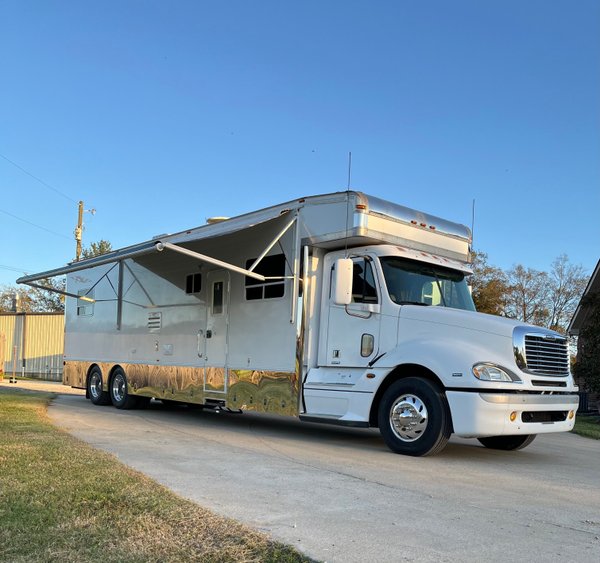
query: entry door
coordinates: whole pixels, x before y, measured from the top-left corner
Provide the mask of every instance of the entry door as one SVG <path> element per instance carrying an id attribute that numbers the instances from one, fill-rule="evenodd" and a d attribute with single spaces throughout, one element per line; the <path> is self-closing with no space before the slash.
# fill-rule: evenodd
<path id="1" fill-rule="evenodd" d="M 332 299 L 333 291 L 330 292 L 326 351 L 327 355 L 324 364 L 328 366 L 365 367 L 377 356 L 379 341 L 380 315 L 380 297 L 374 265 L 368 257 L 355 257 L 353 267 L 352 303 L 345 306 L 335 304 Z"/>
<path id="2" fill-rule="evenodd" d="M 204 391 L 227 392 L 227 368 L 230 282 L 229 272 L 222 270 L 208 272 L 207 279 L 208 283 L 207 324 L 204 333 L 205 344 L 204 363 Z"/>

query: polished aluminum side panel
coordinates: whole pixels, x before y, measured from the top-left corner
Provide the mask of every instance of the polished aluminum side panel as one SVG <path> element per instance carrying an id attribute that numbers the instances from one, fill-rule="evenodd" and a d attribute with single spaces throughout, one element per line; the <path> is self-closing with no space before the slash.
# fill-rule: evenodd
<path id="1" fill-rule="evenodd" d="M 295 416 L 299 415 L 299 372 L 284 372 L 249 370 L 227 370 L 229 384 L 226 395 L 216 395 L 211 389 L 222 385 L 225 377 L 225 368 L 210 368 L 206 381 L 204 369 L 197 367 L 136 364 L 121 363 L 120 367 L 124 369 L 128 380 L 129 392 L 133 395 L 191 403 L 204 404 L 208 398 L 223 400 L 228 408 Z M 110 375 L 116 364 L 108 362 L 66 362 L 63 383 L 78 388 L 85 388 L 87 376 L 91 367 L 96 364 L 103 373 L 103 387 L 107 392 Z"/>

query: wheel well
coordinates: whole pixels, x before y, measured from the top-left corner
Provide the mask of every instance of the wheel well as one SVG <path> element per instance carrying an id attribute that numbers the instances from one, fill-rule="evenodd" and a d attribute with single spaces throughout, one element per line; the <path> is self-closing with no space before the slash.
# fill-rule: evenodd
<path id="1" fill-rule="evenodd" d="M 440 390 L 444 390 L 444 386 L 439 378 L 431 371 L 423 366 L 416 364 L 405 364 L 396 367 L 388 374 L 378 389 L 373 400 L 370 411 L 369 420 L 370 427 L 378 427 L 378 411 L 381 400 L 385 392 L 392 384 L 400 379 L 411 377 L 417 377 L 428 380 L 436 385 Z"/>

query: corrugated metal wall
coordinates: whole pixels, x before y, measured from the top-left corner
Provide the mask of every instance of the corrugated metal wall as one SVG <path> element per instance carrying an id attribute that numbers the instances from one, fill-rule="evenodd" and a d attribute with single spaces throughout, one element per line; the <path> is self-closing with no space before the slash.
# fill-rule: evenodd
<path id="1" fill-rule="evenodd" d="M 62 380 L 64 343 L 64 313 L 29 313 L 25 314 L 0 314 L 0 333 L 5 334 L 4 367 L 5 375 L 11 375 L 15 369 L 17 375 L 23 375 L 58 381 Z"/>

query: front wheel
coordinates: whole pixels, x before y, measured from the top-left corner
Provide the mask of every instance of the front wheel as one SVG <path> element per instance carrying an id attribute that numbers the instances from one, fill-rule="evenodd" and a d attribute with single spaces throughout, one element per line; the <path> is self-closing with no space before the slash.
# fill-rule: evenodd
<path id="1" fill-rule="evenodd" d="M 478 438 L 478 441 L 487 448 L 507 451 L 518 450 L 522 449 L 529 445 L 535 439 L 536 435 L 514 435 L 510 436 L 498 436 L 483 438 Z"/>
<path id="2" fill-rule="evenodd" d="M 417 456 L 423 456 L 435 454 L 441 451 L 447 443 L 451 432 L 451 418 L 447 401 L 445 394 L 433 383 L 424 379 L 412 377 L 395 381 L 384 394 L 379 407 L 378 420 L 380 432 L 388 447 L 394 452 L 406 455 Z"/>
<path id="3" fill-rule="evenodd" d="M 116 408 L 123 409 L 130 409 L 138 406 L 138 398 L 130 394 L 129 395 L 127 381 L 125 373 L 121 368 L 117 368 L 113 373 L 109 387 L 111 401 Z"/>

